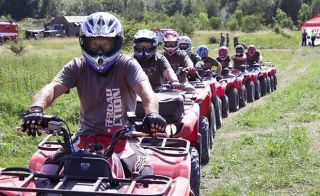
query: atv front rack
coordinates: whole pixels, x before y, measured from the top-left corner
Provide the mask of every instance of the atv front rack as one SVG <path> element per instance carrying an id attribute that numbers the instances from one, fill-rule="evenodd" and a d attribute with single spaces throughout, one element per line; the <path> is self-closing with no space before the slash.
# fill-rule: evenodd
<path id="1" fill-rule="evenodd" d="M 163 176 L 154 175 L 140 176 L 134 179 L 122 179 L 106 177 L 96 177 L 74 176 L 49 175 L 32 172 L 26 168 L 16 168 L 6 168 L 1 171 L 0 182 L 0 194 L 11 192 L 38 193 L 51 193 L 65 195 L 121 195 L 125 196 L 127 195 L 136 196 L 145 195 L 160 196 L 168 194 L 170 187 L 173 182 L 171 178 Z M 11 183 L 8 183 L 8 179 L 12 179 Z M 1 182 L 5 179 L 6 183 Z M 46 183 L 42 182 L 46 181 Z"/>

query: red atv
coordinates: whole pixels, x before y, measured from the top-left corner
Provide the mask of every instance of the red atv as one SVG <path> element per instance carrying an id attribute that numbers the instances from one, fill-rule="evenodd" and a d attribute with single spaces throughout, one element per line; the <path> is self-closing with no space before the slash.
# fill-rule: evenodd
<path id="1" fill-rule="evenodd" d="M 224 74 L 224 78 L 219 81 L 221 82 L 225 82 L 226 84 L 226 93 L 228 97 L 229 101 L 229 108 L 231 112 L 233 112 L 238 111 L 240 107 L 242 107 L 246 106 L 247 100 L 247 90 L 244 81 L 244 76 L 242 75 L 236 75 L 232 74 L 232 71 L 234 70 L 230 70 L 230 71 L 226 69 L 226 71 L 230 72 L 230 74 Z"/>
<path id="2" fill-rule="evenodd" d="M 277 89 L 277 85 L 276 68 L 273 66 L 264 66 L 258 63 L 255 64 L 251 65 L 246 68 L 249 72 L 254 72 L 258 73 L 259 80 L 261 85 L 261 96 L 263 96 Z"/>
<path id="3" fill-rule="evenodd" d="M 31 159 L 29 168 L 20 168 L 14 167 L 1 169 L 0 182 L 0 194 L 8 196 L 19 195 L 45 195 L 49 194 L 58 195 L 183 195 L 188 196 L 193 194 L 199 196 L 200 184 L 200 173 L 199 158 L 196 150 L 192 148 L 187 140 L 175 138 L 155 138 L 145 137 L 147 134 L 136 132 L 139 126 L 133 126 L 125 127 L 115 132 L 111 136 L 106 133 L 106 137 L 111 137 L 110 144 L 103 144 L 95 138 L 91 138 L 87 137 L 87 147 L 75 153 L 71 144 L 71 136 L 68 130 L 62 127 L 62 121 L 50 121 L 51 116 L 46 118 L 49 122 L 47 128 L 41 132 L 49 135 L 38 145 L 38 150 Z M 152 167 L 154 171 L 154 175 L 140 176 L 126 173 L 119 158 L 114 152 L 117 147 L 117 143 L 123 141 L 123 138 L 139 138 L 140 144 L 146 151 L 150 158 Z M 70 153 L 62 159 L 58 172 L 55 174 L 46 174 L 39 172 L 39 167 L 41 167 L 48 156 L 54 153 L 61 147 L 65 148 Z M 63 142 L 56 139 L 63 137 Z M 104 149 L 105 145 L 109 147 Z M 190 183 L 192 187 L 191 191 Z"/>
<path id="4" fill-rule="evenodd" d="M 156 89 L 156 97 L 159 103 L 159 111 L 160 115 L 166 119 L 168 125 L 166 130 L 167 134 L 171 137 L 178 138 L 182 138 L 190 141 L 191 145 L 197 149 L 200 155 L 201 159 L 201 164 L 207 164 L 209 161 L 210 148 L 209 131 L 209 126 L 208 121 L 206 117 L 200 117 L 200 109 L 199 105 L 193 100 L 185 97 L 184 91 L 174 89 L 170 84 L 166 84 Z M 137 119 L 142 120 L 145 114 L 144 113 L 143 107 L 140 97 L 137 102 L 136 113 Z"/>
<path id="5" fill-rule="evenodd" d="M 198 72 L 201 79 L 203 83 L 210 86 L 210 88 L 212 96 L 212 102 L 214 106 L 215 112 L 216 122 L 216 126 L 217 128 L 221 128 L 222 124 L 222 118 L 224 118 L 228 117 L 229 111 L 229 101 L 227 96 L 225 93 L 226 88 L 227 84 L 226 82 L 220 82 L 216 79 L 215 74 L 213 74 L 211 70 L 205 70 L 201 68 L 198 68 Z"/>

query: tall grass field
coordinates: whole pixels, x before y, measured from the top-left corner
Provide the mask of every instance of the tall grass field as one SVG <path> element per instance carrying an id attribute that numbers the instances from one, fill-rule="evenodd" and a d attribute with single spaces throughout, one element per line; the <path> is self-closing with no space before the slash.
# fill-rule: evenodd
<path id="1" fill-rule="evenodd" d="M 201 187 L 202 195 L 320 195 L 320 89 L 320 60 L 318 47 L 299 47 L 300 32 L 287 32 L 286 36 L 267 31 L 248 34 L 239 32 L 239 42 L 247 45 L 254 44 L 258 46 L 263 55 L 263 59 L 277 66 L 278 84 L 278 90 L 248 105 L 224 120 L 222 128 L 218 130 L 211 153 L 210 163 L 202 168 L 202 176 Z M 43 136 L 32 138 L 21 132 L 15 130 L 21 123 L 21 116 L 31 103 L 34 95 L 42 86 L 50 82 L 62 67 L 73 58 L 81 55 L 78 39 L 44 39 L 35 41 L 25 41 L 26 48 L 21 55 L 16 55 L 10 51 L 8 45 L 0 45 L 0 167 L 17 166 L 27 166 L 30 158 L 35 151 Z M 77 128 L 77 123 L 79 104 L 76 91 L 72 90 L 69 94 L 64 95 L 55 101 L 53 105 L 47 109 L 46 113 L 57 115 L 66 120 L 74 132 Z M 206 31 L 198 31 L 193 34 L 193 48 L 205 43 L 210 49 L 210 56 L 216 57 L 218 44 L 208 42 L 211 36 L 219 37 L 220 32 Z M 234 54 L 233 48 L 229 53 Z M 233 45 L 231 32 L 231 46 Z M 132 51 L 125 51 L 125 53 L 132 53 Z"/>

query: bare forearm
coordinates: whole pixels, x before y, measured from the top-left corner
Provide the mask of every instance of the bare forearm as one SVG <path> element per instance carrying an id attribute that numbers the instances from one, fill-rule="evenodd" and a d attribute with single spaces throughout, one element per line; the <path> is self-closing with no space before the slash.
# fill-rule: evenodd
<path id="1" fill-rule="evenodd" d="M 31 105 L 32 106 L 40 106 L 44 108 L 46 108 L 51 105 L 54 100 L 59 96 L 69 90 L 68 89 L 68 88 L 58 83 L 53 82 L 46 85 L 33 97 L 33 101 Z"/>
<path id="2" fill-rule="evenodd" d="M 149 82 L 147 81 L 143 81 L 135 86 L 134 89 L 137 94 L 141 97 L 144 109 L 146 114 L 151 112 L 155 112 L 158 113 L 159 109 L 158 101 L 156 100 L 155 95 L 153 91 Z"/>
<path id="3" fill-rule="evenodd" d="M 168 69 L 163 72 L 165 78 L 169 81 L 173 82 L 174 81 L 178 81 L 178 79 L 176 75 L 172 69 Z"/>

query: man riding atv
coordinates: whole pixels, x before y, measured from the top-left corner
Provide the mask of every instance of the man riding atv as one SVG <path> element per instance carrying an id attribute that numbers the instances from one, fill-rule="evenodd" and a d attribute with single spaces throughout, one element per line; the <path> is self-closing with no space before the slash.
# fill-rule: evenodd
<path id="1" fill-rule="evenodd" d="M 162 55 L 157 52 L 157 47 L 158 43 L 156 34 L 154 32 L 144 29 L 146 30 L 140 30 L 134 35 L 133 40 L 132 46 L 134 50 L 134 58 L 138 61 L 148 77 L 153 89 L 157 88 L 163 84 L 165 80 L 170 81 L 172 85 L 176 88 L 182 88 L 182 84 L 179 82 L 177 77 L 170 65 L 167 59 Z"/>
<path id="2" fill-rule="evenodd" d="M 168 31 L 166 31 L 163 36 L 164 38 L 164 50 L 162 53 L 167 59 L 175 72 L 178 72 L 179 67 L 182 67 L 187 69 L 190 74 L 192 74 L 196 73 L 196 70 L 190 58 L 186 52 L 178 49 L 178 45 L 179 37 L 178 33 L 172 30 Z M 186 83 L 188 78 L 184 77 L 179 77 L 179 81 L 182 83 Z"/>
<path id="3" fill-rule="evenodd" d="M 257 64 L 257 63 L 260 64 L 262 60 L 262 56 L 260 51 L 257 50 L 255 45 L 249 45 L 246 53 L 245 53 L 247 57 L 247 59 L 246 64 L 250 66 L 250 65 Z"/>
<path id="4" fill-rule="evenodd" d="M 231 59 L 229 55 L 229 51 L 227 47 L 223 46 L 218 49 L 218 57 L 215 59 L 221 64 L 222 68 L 222 74 L 224 77 L 228 75 L 229 73 L 229 69 L 231 65 Z"/>
<path id="5" fill-rule="evenodd" d="M 194 52 L 192 52 L 192 43 L 191 39 L 187 36 L 180 36 L 178 43 L 179 49 L 187 52 L 187 53 L 195 66 L 196 66 L 197 63 L 201 61 L 201 57 Z"/>
<path id="6" fill-rule="evenodd" d="M 231 57 L 231 58 L 233 62 L 233 68 L 236 69 L 241 70 L 243 69 L 243 65 L 245 65 L 247 60 L 247 57 L 245 53 L 244 54 L 244 50 L 245 50 L 243 45 L 237 45 L 235 48 L 235 50 L 236 54 Z"/>
<path id="7" fill-rule="evenodd" d="M 212 67 L 215 66 L 217 67 L 216 73 L 217 73 L 216 77 L 221 78 L 222 78 L 221 71 L 222 73 L 222 68 L 221 64 L 217 60 L 212 58 L 208 56 L 209 54 L 209 50 L 207 46 L 203 45 L 201 45 L 196 49 L 196 53 L 201 57 L 202 61 L 203 62 L 199 64 L 199 63 L 196 65 L 200 67 L 196 67 L 205 70 L 212 70 Z"/>
<path id="8" fill-rule="evenodd" d="M 29 135 L 36 136 L 37 130 L 41 126 L 44 109 L 51 105 L 56 98 L 70 91 L 70 89 L 76 87 L 77 89 L 80 101 L 80 115 L 79 119 L 80 129 L 72 140 L 72 145 L 75 151 L 85 147 L 87 139 L 91 137 L 106 139 L 105 133 L 115 131 L 126 125 L 128 121 L 126 114 L 129 111 L 135 112 L 136 100 L 136 94 L 141 97 L 146 115 L 143 121 L 144 130 L 151 134 L 164 130 L 167 122 L 158 113 L 158 104 L 147 77 L 139 64 L 134 58 L 120 54 L 124 39 L 122 26 L 119 20 L 114 16 L 105 12 L 98 12 L 90 15 L 86 18 L 81 27 L 79 42 L 82 50 L 82 57 L 73 59 L 62 68 L 62 69 L 50 83 L 46 85 L 34 96 L 32 104 L 23 120 L 22 130 L 27 132 Z M 146 175 L 154 173 L 145 152 L 138 144 L 136 140 L 127 140 L 120 151 L 116 151 L 117 154 L 131 173 Z M 48 158 L 42 168 L 42 173 L 54 174 L 58 171 L 58 166 L 63 157 L 69 153 L 62 148 L 53 156 Z"/>

